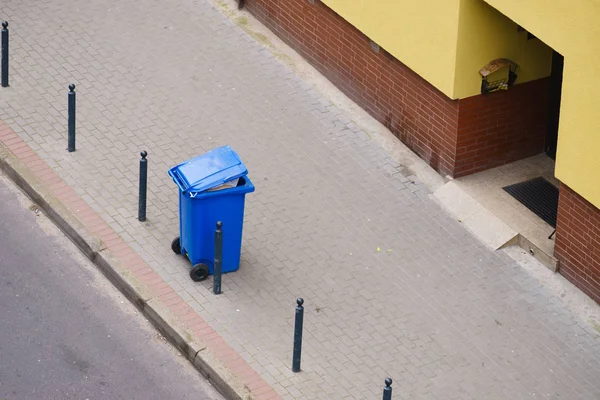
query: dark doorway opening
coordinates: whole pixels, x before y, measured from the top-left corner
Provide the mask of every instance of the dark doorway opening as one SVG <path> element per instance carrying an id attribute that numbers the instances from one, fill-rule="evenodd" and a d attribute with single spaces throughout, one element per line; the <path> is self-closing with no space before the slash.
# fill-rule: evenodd
<path id="1" fill-rule="evenodd" d="M 553 51 L 552 60 L 552 66 L 550 80 L 550 89 L 548 117 L 545 150 L 546 154 L 555 161 L 556 157 L 560 111 L 561 97 L 564 62 L 564 57 L 556 51 Z"/>

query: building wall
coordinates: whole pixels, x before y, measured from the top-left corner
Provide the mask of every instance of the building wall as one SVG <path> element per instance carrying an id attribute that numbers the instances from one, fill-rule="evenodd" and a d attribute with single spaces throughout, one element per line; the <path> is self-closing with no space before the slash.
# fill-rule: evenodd
<path id="1" fill-rule="evenodd" d="M 479 69 L 492 60 L 498 58 L 508 58 L 520 65 L 518 84 L 550 76 L 552 49 L 539 40 L 527 40 L 527 32 L 518 32 L 517 24 L 482 0 L 425 0 L 421 2 L 389 0 L 370 1 L 362 0 L 322 0 L 326 5 L 368 37 L 444 93 L 451 98 L 456 99 L 477 95 L 480 90 Z"/>
<path id="2" fill-rule="evenodd" d="M 307 1 L 279 0 L 247 0 L 247 7 L 267 26 L 298 51 L 331 81 L 372 115 L 389 128 L 397 137 L 441 174 L 457 177 L 484 170 L 542 152 L 544 147 L 548 91 L 547 78 L 518 85 L 509 90 L 474 96 L 459 100 L 450 99 L 382 48 L 378 53 L 371 48 L 369 38 L 324 4 L 318 1 L 313 4 Z"/>
<path id="3" fill-rule="evenodd" d="M 598 84 L 600 68 L 600 2 L 593 0 L 554 0 L 550 6 L 548 0 L 486 0 L 487 3 L 535 35 L 565 58 L 556 169 L 555 174 L 563 183 L 600 209 L 600 187 L 599 182 L 600 160 L 600 119 L 596 117 L 600 106 L 600 97 L 598 93 Z"/>
<path id="4" fill-rule="evenodd" d="M 499 91 L 484 95 L 477 95 L 459 100 L 459 110 L 456 157 L 454 176 L 459 177 L 502 165 L 543 152 L 545 143 L 549 97 L 549 77 L 516 86 L 506 91 Z"/>
<path id="5" fill-rule="evenodd" d="M 584 199 L 570 188 L 563 184 L 560 189 L 559 205 L 555 249 L 555 255 L 559 262 L 559 272 L 597 302 L 600 303 L 600 210 Z"/>
<path id="6" fill-rule="evenodd" d="M 452 174 L 454 170 L 458 116 L 458 102 L 452 100 L 381 48 L 378 53 L 373 50 L 367 37 L 325 5 L 317 0 L 312 5 L 309 1 L 289 0 L 246 0 L 246 7 L 264 24 L 295 49 L 325 76 L 362 107 L 386 126 L 410 148 L 442 174 Z"/>
<path id="7" fill-rule="evenodd" d="M 388 0 L 321 0 L 327 6 L 399 60 L 449 97 L 453 99 L 454 81 L 454 70 L 458 29 L 459 8 L 460 0 L 430 0 L 410 1 Z M 297 0 L 301 3 L 308 2 L 308 0 Z"/>

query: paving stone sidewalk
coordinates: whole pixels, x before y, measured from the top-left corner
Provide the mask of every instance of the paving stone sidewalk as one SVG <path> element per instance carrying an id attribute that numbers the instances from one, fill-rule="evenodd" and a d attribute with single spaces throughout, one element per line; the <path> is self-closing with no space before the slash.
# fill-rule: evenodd
<path id="1" fill-rule="evenodd" d="M 426 186 L 401 174 L 404 169 L 347 116 L 205 0 L 4 0 L 0 6 L 0 18 L 11 22 L 11 88 L 0 91 L 0 117 L 56 171 L 114 230 L 252 366 L 285 399 L 380 399 L 384 377 L 394 378 L 394 399 L 600 399 L 600 333 L 569 311 L 555 295 L 503 253 L 488 250 L 428 198 Z M 178 233 L 177 188 L 166 173 L 171 166 L 225 143 L 237 149 L 248 167 L 257 192 L 247 196 L 242 265 L 238 272 L 224 276 L 222 296 L 211 295 L 211 280 L 196 284 L 188 278 L 189 263 L 171 253 L 170 242 Z M 302 373 L 290 372 L 295 297 L 304 297 L 306 307 Z M 137 170 L 140 149 L 149 151 L 148 222 L 137 222 Z M 77 84 L 78 114 L 77 152 L 69 154 L 65 149 L 67 85 Z"/>

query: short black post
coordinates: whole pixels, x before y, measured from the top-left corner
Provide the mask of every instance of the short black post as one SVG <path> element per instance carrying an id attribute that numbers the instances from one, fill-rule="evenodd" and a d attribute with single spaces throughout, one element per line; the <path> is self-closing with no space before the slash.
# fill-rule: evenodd
<path id="1" fill-rule="evenodd" d="M 1 87 L 9 87 L 9 39 L 8 22 L 3 20 L 2 24 L 2 28 L 1 39 L 2 45 L 1 68 Z"/>
<path id="2" fill-rule="evenodd" d="M 69 85 L 68 100 L 68 151 L 73 153 L 76 149 L 76 140 L 75 136 L 76 128 L 76 98 L 75 87 L 74 83 Z"/>
<path id="3" fill-rule="evenodd" d="M 390 378 L 386 378 L 385 381 L 385 386 L 383 390 L 383 400 L 391 400 L 392 398 L 392 386 L 391 388 L 392 383 L 392 379 Z"/>
<path id="4" fill-rule="evenodd" d="M 301 358 L 302 339 L 303 325 L 303 318 L 304 310 L 303 306 L 304 300 L 301 298 L 297 298 L 297 304 L 295 314 L 294 341 L 293 353 L 292 370 L 294 372 L 300 372 Z"/>
<path id="5" fill-rule="evenodd" d="M 147 151 L 143 151 L 139 154 L 141 155 L 140 164 L 139 189 L 139 196 L 138 219 L 140 221 L 146 221 L 146 205 L 147 183 Z"/>
<path id="6" fill-rule="evenodd" d="M 221 220 L 216 223 L 215 239 L 214 260 L 214 272 L 213 289 L 213 293 L 217 295 L 222 293 L 221 292 L 222 262 L 222 224 Z"/>

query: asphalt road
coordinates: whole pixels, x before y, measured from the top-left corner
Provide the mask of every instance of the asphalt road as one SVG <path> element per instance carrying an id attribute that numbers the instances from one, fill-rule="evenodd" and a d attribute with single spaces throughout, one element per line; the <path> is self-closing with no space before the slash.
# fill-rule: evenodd
<path id="1" fill-rule="evenodd" d="M 224 399 L 145 319 L 95 268 L 59 230 L 0 172 L 0 399 L 76 399 L 80 400 L 107 399 Z"/>

